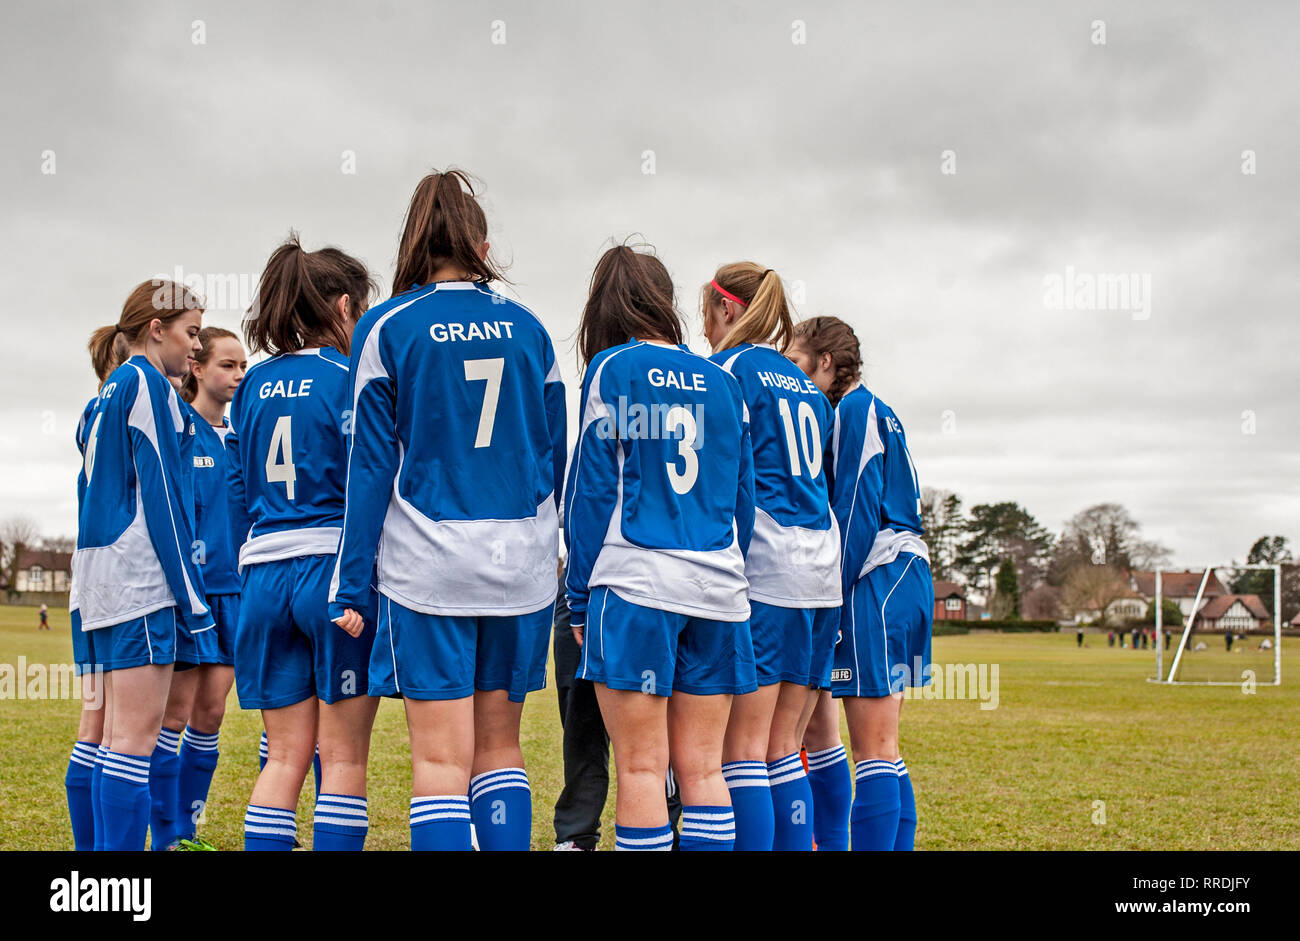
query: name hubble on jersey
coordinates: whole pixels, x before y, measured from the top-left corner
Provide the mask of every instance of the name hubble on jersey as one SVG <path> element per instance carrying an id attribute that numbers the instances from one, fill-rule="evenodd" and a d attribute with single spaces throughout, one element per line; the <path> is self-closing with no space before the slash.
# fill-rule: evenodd
<path id="1" fill-rule="evenodd" d="M 757 371 L 755 375 L 763 385 L 802 394 L 818 395 L 820 391 L 814 383 L 809 379 L 800 380 L 783 374 L 766 371 Z"/>
<path id="2" fill-rule="evenodd" d="M 704 404 L 629 402 L 626 396 L 619 396 L 613 414 L 601 417 L 596 423 L 596 434 L 600 439 L 645 440 L 679 440 L 690 438 L 693 449 L 701 447 L 704 435 Z"/>

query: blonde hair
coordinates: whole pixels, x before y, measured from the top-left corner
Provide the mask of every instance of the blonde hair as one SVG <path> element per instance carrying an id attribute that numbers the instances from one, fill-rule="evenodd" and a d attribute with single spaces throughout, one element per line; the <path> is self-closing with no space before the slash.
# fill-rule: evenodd
<path id="1" fill-rule="evenodd" d="M 731 263 L 721 266 L 710 283 L 704 287 L 704 305 L 706 313 L 710 306 L 720 305 L 726 296 L 718 290 L 719 287 L 745 305 L 721 343 L 719 349 L 731 348 L 744 343 L 771 343 L 778 351 L 785 352 L 793 338 L 793 324 L 791 311 L 782 280 L 772 269 L 766 269 L 756 263 L 747 261 Z"/>

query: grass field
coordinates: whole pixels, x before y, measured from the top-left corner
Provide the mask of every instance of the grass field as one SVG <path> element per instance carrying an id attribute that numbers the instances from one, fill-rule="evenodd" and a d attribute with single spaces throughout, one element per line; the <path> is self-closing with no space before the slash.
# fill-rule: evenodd
<path id="1" fill-rule="evenodd" d="M 1300 643 L 1285 641 L 1282 668 L 1291 685 L 1259 688 L 1253 695 L 1234 687 L 1162 687 L 1143 681 L 1153 670 L 1154 653 L 1107 648 L 1103 636 L 1089 635 L 1089 647 L 1076 649 L 1074 635 L 972 635 L 935 638 L 934 663 L 997 665 L 997 708 L 981 709 L 977 698 L 909 701 L 903 711 L 903 752 L 916 787 L 919 818 L 918 849 L 1300 849 L 1300 816 L 1295 811 L 1300 764 Z M 77 700 L 0 700 L 0 849 L 71 849 L 63 782 L 79 709 Z M 370 764 L 371 849 L 406 848 L 410 772 L 402 710 L 396 701 L 384 701 L 379 709 Z M 203 834 L 220 848 L 240 848 L 244 807 L 256 775 L 260 714 L 240 711 L 232 694 Z M 525 708 L 523 745 L 535 797 L 533 847 L 552 847 L 551 808 L 562 778 L 558 713 L 552 688 L 532 695 Z M 35 609 L 0 606 L 0 665 L 70 663 L 67 612 L 51 609 L 52 632 L 37 634 Z M 1218 653 L 1224 675 L 1238 676 L 1245 656 Z M 299 808 L 300 833 L 310 836 L 310 780 Z M 612 848 L 613 793 L 605 813 L 603 849 Z M 1200 655 L 1207 663 L 1217 656 L 1213 647 Z"/>

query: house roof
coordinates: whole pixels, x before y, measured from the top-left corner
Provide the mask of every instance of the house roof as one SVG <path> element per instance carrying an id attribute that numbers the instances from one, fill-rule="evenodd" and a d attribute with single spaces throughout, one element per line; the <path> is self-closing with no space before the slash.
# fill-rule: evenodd
<path id="1" fill-rule="evenodd" d="M 1224 616 L 1236 602 L 1241 602 L 1253 617 L 1263 620 L 1270 618 L 1270 614 L 1257 594 L 1229 594 L 1214 598 L 1205 604 L 1199 613 L 1199 617 L 1206 620 L 1214 620 Z"/>
<path id="2" fill-rule="evenodd" d="M 1172 598 L 1195 598 L 1205 570 L 1197 571 L 1186 570 L 1182 572 L 1162 572 L 1162 596 Z M 1137 591 L 1145 598 L 1153 598 L 1155 594 L 1155 573 L 1151 571 L 1142 571 L 1134 570 L 1129 573 Z M 1206 599 L 1228 594 L 1216 573 L 1212 571 L 1206 585 L 1204 595 Z"/>
<path id="3" fill-rule="evenodd" d="M 37 564 L 46 571 L 71 571 L 71 553 L 46 550 L 24 548 L 20 554 L 17 567 L 20 570 L 26 570 Z"/>
<path id="4" fill-rule="evenodd" d="M 951 581 L 936 581 L 933 583 L 934 591 L 934 597 L 936 601 L 945 599 L 955 596 L 965 599 L 964 591 L 959 584 Z"/>

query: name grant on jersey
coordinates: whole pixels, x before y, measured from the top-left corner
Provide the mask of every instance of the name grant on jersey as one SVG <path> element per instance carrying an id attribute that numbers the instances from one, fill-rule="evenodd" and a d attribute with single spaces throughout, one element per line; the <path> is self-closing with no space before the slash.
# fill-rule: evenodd
<path id="1" fill-rule="evenodd" d="M 438 342 L 448 342 L 493 339 L 501 339 L 503 330 L 505 339 L 512 339 L 512 331 L 513 321 L 501 321 L 482 322 L 470 321 L 468 325 L 460 323 L 434 324 L 430 327 L 429 332 L 432 339 Z"/>

